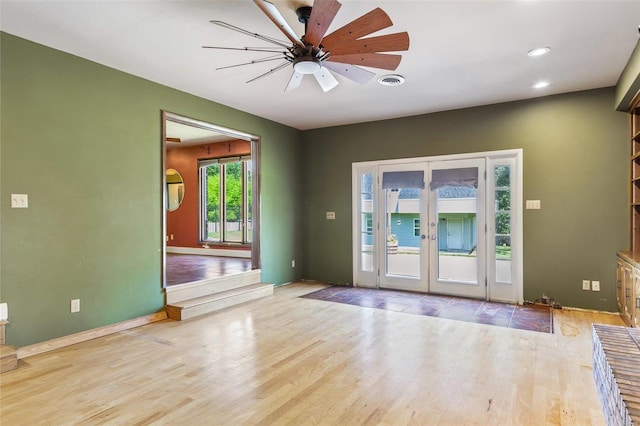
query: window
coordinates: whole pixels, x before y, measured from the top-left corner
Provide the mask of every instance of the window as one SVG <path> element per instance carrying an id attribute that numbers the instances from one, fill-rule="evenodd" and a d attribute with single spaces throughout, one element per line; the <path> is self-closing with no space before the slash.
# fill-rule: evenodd
<path id="1" fill-rule="evenodd" d="M 413 219 L 413 234 L 415 237 L 419 237 L 420 235 L 420 219 Z"/>
<path id="2" fill-rule="evenodd" d="M 496 165 L 494 167 L 495 197 L 494 202 L 495 236 L 496 281 L 510 283 L 511 281 L 511 179 L 511 169 L 510 165 Z"/>
<path id="3" fill-rule="evenodd" d="M 252 234 L 251 229 L 251 161 L 249 156 L 245 157 L 239 157 L 199 160 L 200 185 L 200 238 L 202 242 L 235 243 L 235 244 L 250 243 Z"/>

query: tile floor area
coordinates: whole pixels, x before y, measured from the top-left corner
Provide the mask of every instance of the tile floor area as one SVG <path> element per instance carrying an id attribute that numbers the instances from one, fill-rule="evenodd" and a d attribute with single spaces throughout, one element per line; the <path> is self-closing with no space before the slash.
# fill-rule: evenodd
<path id="1" fill-rule="evenodd" d="M 167 253 L 166 258 L 166 266 L 167 286 L 221 277 L 251 270 L 251 259 L 214 256 L 189 255 L 181 254 Z"/>
<path id="2" fill-rule="evenodd" d="M 314 299 L 407 313 L 451 319 L 547 333 L 553 333 L 553 311 L 550 307 L 527 305 L 523 306 L 454 297 L 389 290 L 333 286 L 304 295 L 304 298 Z"/>

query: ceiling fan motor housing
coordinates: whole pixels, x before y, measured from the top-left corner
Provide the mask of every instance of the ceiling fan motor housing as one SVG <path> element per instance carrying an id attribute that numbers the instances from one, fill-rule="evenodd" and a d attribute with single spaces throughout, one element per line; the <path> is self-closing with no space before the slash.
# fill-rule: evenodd
<path id="1" fill-rule="evenodd" d="M 312 8 L 311 6 L 303 6 L 296 9 L 296 14 L 298 17 L 298 21 L 304 24 L 305 24 L 305 31 L 306 29 L 306 25 L 310 19 Z"/>

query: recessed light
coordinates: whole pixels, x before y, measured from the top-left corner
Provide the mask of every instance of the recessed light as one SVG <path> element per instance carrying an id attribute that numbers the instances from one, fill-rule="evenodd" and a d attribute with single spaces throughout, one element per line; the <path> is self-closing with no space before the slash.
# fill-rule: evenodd
<path id="1" fill-rule="evenodd" d="M 547 81 L 540 81 L 531 86 L 535 89 L 540 89 L 548 87 L 551 84 Z"/>
<path id="2" fill-rule="evenodd" d="M 388 75 L 385 75 L 378 78 L 377 80 L 379 84 L 387 86 L 397 86 L 403 84 L 405 81 L 404 77 L 403 77 L 399 75 L 392 74 Z"/>
<path id="3" fill-rule="evenodd" d="M 527 54 L 528 56 L 533 57 L 541 56 L 549 52 L 552 49 L 549 47 L 540 47 L 528 51 Z"/>

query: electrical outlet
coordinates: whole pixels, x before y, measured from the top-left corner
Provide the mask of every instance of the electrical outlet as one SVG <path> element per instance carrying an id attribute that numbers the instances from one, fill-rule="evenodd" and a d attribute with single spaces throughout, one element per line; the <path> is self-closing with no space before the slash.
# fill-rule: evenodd
<path id="1" fill-rule="evenodd" d="M 600 291 L 600 283 L 601 282 L 593 280 L 595 281 L 592 281 L 592 291 Z"/>
<path id="2" fill-rule="evenodd" d="M 591 288 L 591 282 L 588 280 L 583 280 L 582 283 L 582 289 L 585 290 L 590 290 Z"/>
<path id="3" fill-rule="evenodd" d="M 295 260 L 292 260 L 291 263 L 291 267 L 294 268 L 295 268 L 296 264 Z"/>
<path id="4" fill-rule="evenodd" d="M 72 301 L 71 299 L 70 307 L 71 313 L 76 313 L 80 311 L 80 300 L 78 299 L 73 299 Z"/>

